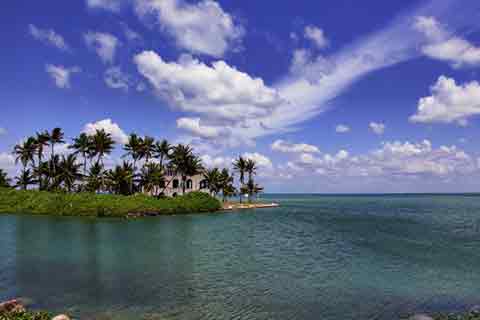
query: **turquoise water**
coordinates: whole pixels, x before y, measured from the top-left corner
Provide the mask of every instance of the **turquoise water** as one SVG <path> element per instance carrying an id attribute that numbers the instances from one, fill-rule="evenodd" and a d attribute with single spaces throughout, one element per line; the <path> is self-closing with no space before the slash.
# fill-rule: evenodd
<path id="1" fill-rule="evenodd" d="M 415 312 L 446 311 L 462 310 L 480 302 L 480 197 L 466 195 L 330 196 L 296 195 L 269 195 L 268 200 L 281 202 L 282 208 L 245 211 L 240 213 L 164 217 L 130 221 L 20 216 L 8 215 L 0 216 L 0 300 L 15 297 L 25 297 L 32 301 L 32 307 L 60 311 L 67 311 L 81 319 L 393 319 Z"/>

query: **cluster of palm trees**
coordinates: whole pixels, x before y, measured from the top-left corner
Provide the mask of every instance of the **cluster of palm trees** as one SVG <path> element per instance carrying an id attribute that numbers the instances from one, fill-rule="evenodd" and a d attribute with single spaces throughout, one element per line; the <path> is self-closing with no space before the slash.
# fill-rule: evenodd
<path id="1" fill-rule="evenodd" d="M 204 185 L 214 197 L 221 194 L 224 200 L 237 194 L 237 189 L 234 185 L 234 176 L 226 169 L 204 169 L 199 157 L 195 155 L 191 147 L 183 144 L 172 145 L 166 140 L 158 141 L 148 136 L 142 137 L 132 132 L 123 148 L 123 163 L 107 170 L 104 161 L 115 150 L 115 142 L 110 134 L 101 129 L 90 135 L 83 133 L 73 139 L 68 148 L 72 153 L 55 150 L 60 145 L 65 146 L 65 137 L 61 128 L 56 128 L 51 131 L 38 132 L 15 146 L 13 152 L 16 158 L 16 162 L 22 164 L 22 169 L 14 181 L 13 187 L 25 190 L 32 188 L 49 191 L 108 193 L 130 195 L 141 192 L 160 197 L 170 185 L 175 177 L 181 177 L 182 194 L 185 194 L 188 177 L 203 175 Z M 243 194 L 254 195 L 264 190 L 253 182 L 257 167 L 254 161 L 240 157 L 234 163 L 234 170 L 240 174 L 240 184 L 238 191 L 241 200 Z M 11 186 L 12 182 L 0 168 L 0 187 Z M 244 180 L 248 175 L 248 182 Z"/>

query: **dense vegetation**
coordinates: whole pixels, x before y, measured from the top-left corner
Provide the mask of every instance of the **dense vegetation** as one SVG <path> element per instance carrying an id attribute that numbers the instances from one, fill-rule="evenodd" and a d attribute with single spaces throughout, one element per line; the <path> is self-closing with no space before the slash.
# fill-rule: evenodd
<path id="1" fill-rule="evenodd" d="M 109 217 L 123 217 L 129 214 L 177 214 L 199 212 L 209 212 L 218 210 L 221 206 L 220 202 L 206 193 L 196 192 L 189 193 L 185 195 L 173 198 L 163 198 L 159 199 L 142 194 L 129 196 L 115 195 L 105 195 L 90 193 L 78 193 L 52 192 L 32 190 L 19 190 L 0 188 L 0 213 L 20 213 L 44 215 L 86 216 Z"/>
<path id="2" fill-rule="evenodd" d="M 171 145 L 166 140 L 158 141 L 149 136 L 141 137 L 134 133 L 130 134 L 127 144 L 121 146 L 123 153 L 123 163 L 108 167 L 104 160 L 111 155 L 115 148 L 115 143 L 111 135 L 104 130 L 97 130 L 92 134 L 83 133 L 73 139 L 67 148 L 72 152 L 58 152 L 58 147 L 67 145 L 62 128 L 56 128 L 51 131 L 39 132 L 15 146 L 13 152 L 21 169 L 18 175 L 12 179 L 0 168 L 0 188 L 5 189 L 0 192 L 0 212 L 26 212 L 36 214 L 57 214 L 118 216 L 131 212 L 181 213 L 191 211 L 210 211 L 218 209 L 218 203 L 213 199 L 200 194 L 186 195 L 186 186 L 188 177 L 202 174 L 205 185 L 211 196 L 217 197 L 221 195 L 224 201 L 240 193 L 240 202 L 243 195 L 248 194 L 250 199 L 263 189 L 253 181 L 258 169 L 255 161 L 240 157 L 232 164 L 234 169 L 239 175 L 239 187 L 235 187 L 234 174 L 227 169 L 212 168 L 206 169 L 191 147 L 183 144 Z M 176 199 L 168 199 L 163 196 L 176 176 L 182 178 L 179 186 L 183 196 Z"/>
<path id="3" fill-rule="evenodd" d="M 53 316 L 45 312 L 30 312 L 24 311 L 22 312 L 9 313 L 5 312 L 0 312 L 0 320 L 51 320 Z"/>

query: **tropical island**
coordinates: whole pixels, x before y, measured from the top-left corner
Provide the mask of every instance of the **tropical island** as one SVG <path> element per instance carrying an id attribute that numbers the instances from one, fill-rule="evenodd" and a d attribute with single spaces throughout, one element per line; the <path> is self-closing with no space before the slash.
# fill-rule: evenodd
<path id="1" fill-rule="evenodd" d="M 239 156 L 232 164 L 234 170 L 204 167 L 201 160 L 190 146 L 182 144 L 172 145 L 166 140 L 158 141 L 149 136 L 141 137 L 134 133 L 130 134 L 127 143 L 122 146 L 123 153 L 123 162 L 107 169 L 104 161 L 112 154 L 116 144 L 111 135 L 104 130 L 98 130 L 92 135 L 83 133 L 72 139 L 72 143 L 60 154 L 55 148 L 66 143 L 64 133 L 60 127 L 52 130 L 39 132 L 15 146 L 13 152 L 17 162 L 23 167 L 17 177 L 9 178 L 5 170 L 0 169 L 0 213 L 18 213 L 48 215 L 84 216 L 105 217 L 131 217 L 210 212 L 226 209 L 262 207 L 275 205 L 251 204 L 252 200 L 264 189 L 255 182 L 258 167 L 254 160 Z M 239 196 L 239 205 L 226 200 Z M 236 186 L 234 173 L 238 174 L 238 186 Z M 248 204 L 242 204 L 245 195 L 248 199 Z"/>

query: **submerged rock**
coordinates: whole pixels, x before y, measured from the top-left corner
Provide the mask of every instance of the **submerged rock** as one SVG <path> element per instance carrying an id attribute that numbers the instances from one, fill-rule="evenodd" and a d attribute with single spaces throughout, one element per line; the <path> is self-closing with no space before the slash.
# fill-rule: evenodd
<path id="1" fill-rule="evenodd" d="M 419 314 L 411 316 L 408 320 L 434 320 L 433 318 L 427 315 L 423 314 Z"/>

